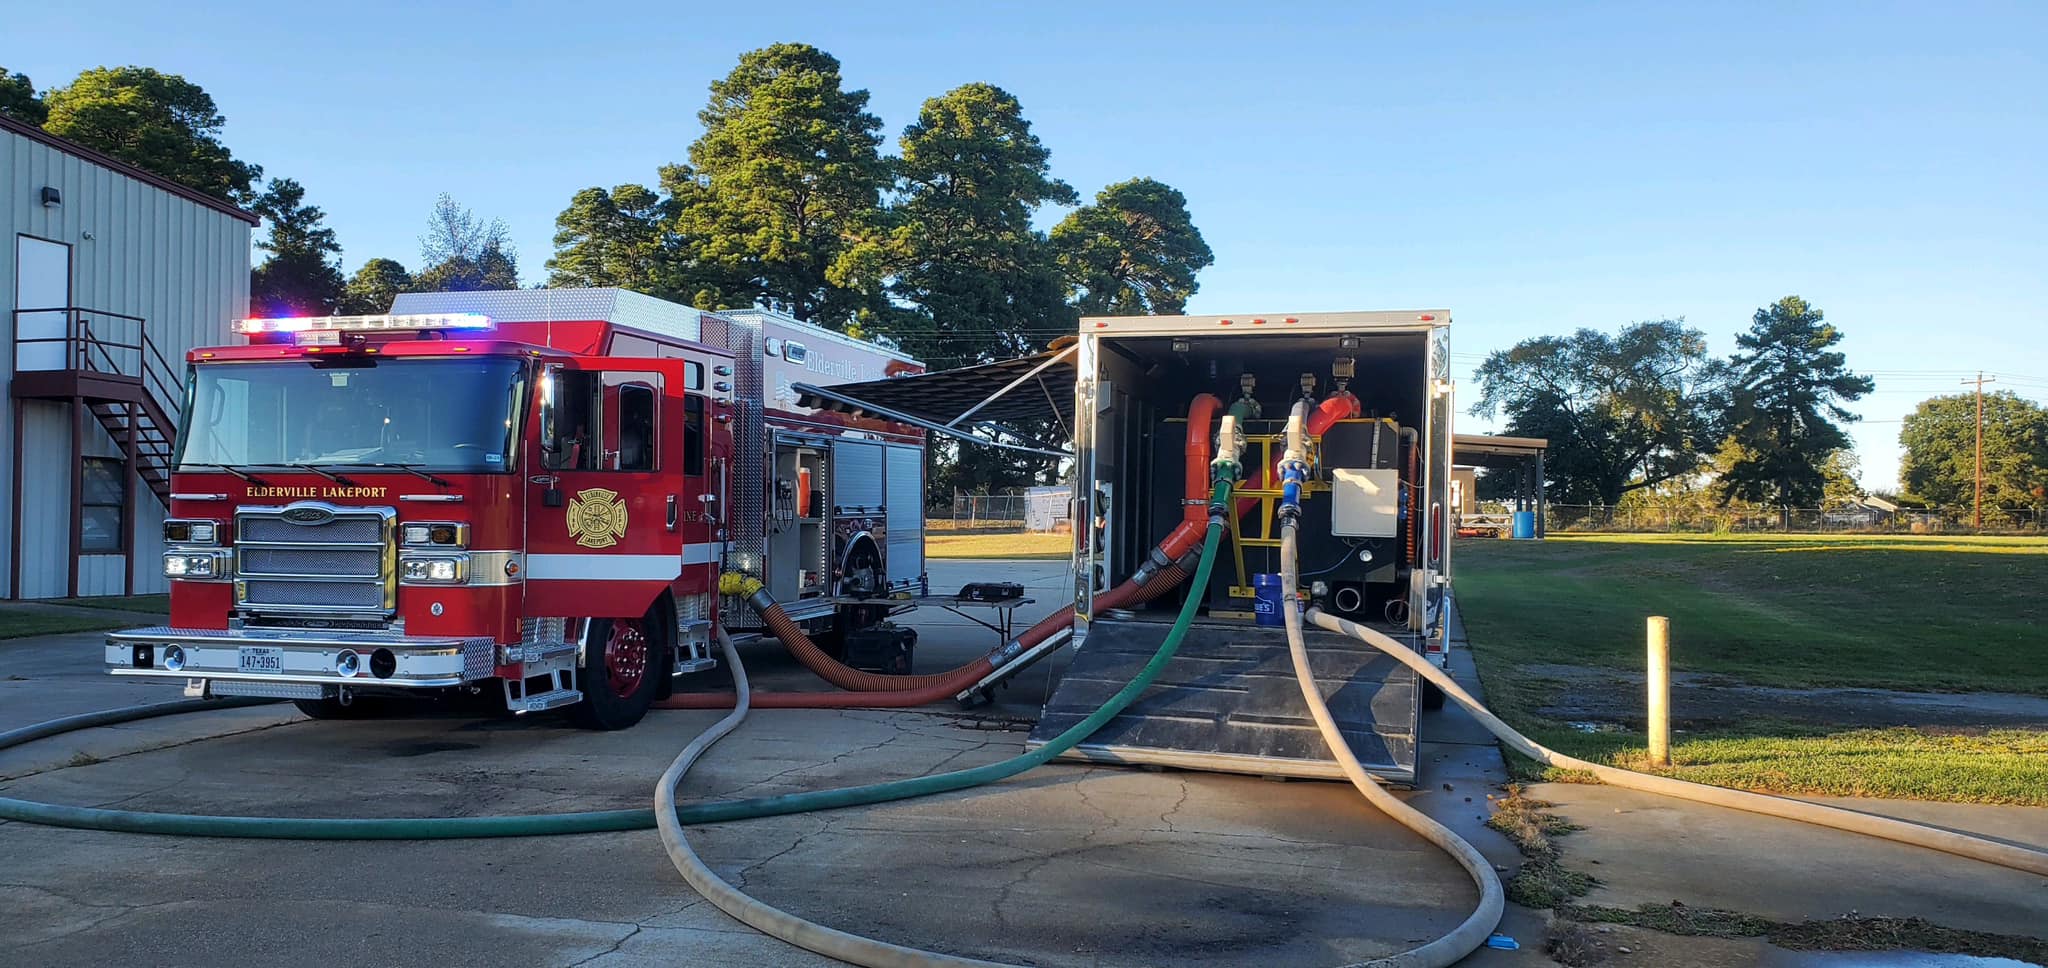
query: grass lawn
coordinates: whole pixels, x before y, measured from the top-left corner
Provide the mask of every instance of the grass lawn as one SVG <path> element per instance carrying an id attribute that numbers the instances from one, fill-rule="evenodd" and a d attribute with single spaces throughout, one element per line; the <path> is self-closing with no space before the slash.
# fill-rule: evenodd
<path id="1" fill-rule="evenodd" d="M 50 600 L 50 604 L 55 604 L 87 608 L 142 612 L 169 613 L 168 595 L 163 593 L 126 596 L 104 596 L 58 599 Z"/>
<path id="2" fill-rule="evenodd" d="M 115 629 L 137 625 L 137 619 L 120 613 L 125 611 L 159 613 L 168 613 L 168 595 L 117 596 L 0 603 L 0 639 Z"/>
<path id="3" fill-rule="evenodd" d="M 1036 533 L 952 534 L 939 532 L 927 534 L 926 552 L 927 558 L 1004 558 L 1027 559 L 1067 559 L 1072 555 L 1073 537 L 1069 534 Z"/>
<path id="4" fill-rule="evenodd" d="M 1623 729 L 1588 733 L 1537 714 L 1560 690 L 1582 687 L 1524 669 L 1537 663 L 1642 672 L 1645 615 L 1670 616 L 1674 671 L 1720 675 L 1733 682 L 1793 688 L 1827 686 L 2048 694 L 2048 541 L 2027 538 L 1779 535 L 1556 535 L 1543 542 L 1463 541 L 1454 549 L 1460 607 L 1493 709 L 1542 744 L 1584 758 L 1640 769 L 1645 745 L 1641 733 Z M 2048 732 L 2023 729 L 1845 729 L 1807 722 L 1745 721 L 1674 737 L 1675 776 L 1736 787 L 1794 793 L 1879 796 L 2048 805 Z"/>

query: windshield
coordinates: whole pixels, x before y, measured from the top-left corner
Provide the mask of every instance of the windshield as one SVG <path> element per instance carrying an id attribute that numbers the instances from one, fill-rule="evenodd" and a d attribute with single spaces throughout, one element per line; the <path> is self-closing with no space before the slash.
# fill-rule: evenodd
<path id="1" fill-rule="evenodd" d="M 203 364 L 195 367 L 178 450 L 177 464 L 244 466 L 304 464 L 365 466 L 402 464 L 453 472 L 496 472 L 515 468 L 515 444 L 525 397 L 526 367 L 516 358 L 349 360 Z"/>

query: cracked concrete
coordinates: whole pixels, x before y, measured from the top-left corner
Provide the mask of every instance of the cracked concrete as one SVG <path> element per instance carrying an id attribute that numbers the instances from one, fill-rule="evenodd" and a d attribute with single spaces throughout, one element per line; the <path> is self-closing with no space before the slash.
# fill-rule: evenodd
<path id="1" fill-rule="evenodd" d="M 689 839 L 712 868 L 768 902 L 835 927 L 949 953 L 1043 965 L 1222 964 L 1331 965 L 1388 953 L 1440 934 L 1468 912 L 1474 891 L 1450 859 L 1367 807 L 1343 785 L 1057 764 L 987 787 L 890 804 L 692 828 Z M 829 963 L 736 923 L 692 893 L 669 866 L 652 831 L 539 839 L 378 843 L 201 840 L 106 834 L 0 823 L 0 947 L 14 964 L 61 965 L 373 964 L 438 968 L 502 964 L 807 966 Z M 546 718 L 490 723 L 448 715 L 361 723 L 303 722 L 282 707 L 177 717 L 0 754 L 0 772 L 30 773 L 0 785 L 10 795 L 168 811 L 306 816 L 466 815 L 645 806 L 655 778 L 678 748 L 722 714 L 668 711 L 623 734 L 586 734 Z M 710 753 L 688 777 L 681 799 L 727 798 L 873 782 L 986 764 L 1021 752 L 1024 736 L 1004 721 L 1035 716 L 1045 679 L 1033 669 L 971 717 L 950 711 L 763 711 Z M 93 638 L 0 645 L 0 728 L 95 708 L 174 698 L 177 690 L 104 677 Z M 1453 743 L 1423 749 L 1430 782 L 1411 799 L 1470 836 L 1500 865 L 1515 864 L 1514 850 L 1480 825 L 1491 747 Z M 1064 565 L 933 563 L 939 587 L 995 575 L 1028 581 L 1044 612 L 1057 608 Z M 936 669 L 986 652 L 995 636 L 940 615 L 920 640 L 919 668 Z M 760 689 L 812 686 L 771 644 L 746 654 Z M 1473 964 L 1539 963 L 1540 927 L 1514 920 L 1524 953 L 1481 952 Z M 97 749 L 113 759 L 68 767 L 72 753 Z"/>

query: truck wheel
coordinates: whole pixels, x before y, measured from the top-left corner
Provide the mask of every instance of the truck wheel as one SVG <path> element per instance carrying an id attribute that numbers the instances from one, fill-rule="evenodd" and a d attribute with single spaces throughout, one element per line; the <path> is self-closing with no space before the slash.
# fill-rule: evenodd
<path id="1" fill-rule="evenodd" d="M 1447 696 L 1441 688 L 1425 680 L 1421 682 L 1423 690 L 1421 701 L 1422 708 L 1426 710 L 1440 710 L 1444 707 Z"/>
<path id="2" fill-rule="evenodd" d="M 591 619 L 587 647 L 578 674 L 578 684 L 584 694 L 583 701 L 570 708 L 570 719 L 583 728 L 611 731 L 628 728 L 639 722 L 650 708 L 668 656 L 668 638 L 661 623 L 645 618 L 640 620 L 616 619 Z"/>

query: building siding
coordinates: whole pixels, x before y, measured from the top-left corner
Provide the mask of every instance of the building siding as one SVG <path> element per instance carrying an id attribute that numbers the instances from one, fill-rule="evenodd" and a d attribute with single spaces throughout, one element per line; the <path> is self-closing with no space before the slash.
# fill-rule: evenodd
<path id="1" fill-rule="evenodd" d="M 11 131 L 0 129 L 0 248 L 0 312 L 7 313 L 5 338 L 0 340 L 0 372 L 12 380 L 15 353 L 13 323 L 17 237 L 24 234 L 72 246 L 72 306 L 143 317 L 151 339 L 179 374 L 188 348 L 230 342 L 230 320 L 247 312 L 251 225 L 243 219 L 181 196 L 133 176 Z M 72 461 L 69 405 L 0 396 L 0 433 L 13 434 L 15 406 L 22 406 L 22 434 L 0 457 L 0 548 L 21 542 L 21 593 L 25 598 L 65 595 L 70 581 L 70 490 Z M 141 481 L 129 481 L 134 497 L 130 519 L 133 584 L 137 592 L 164 590 L 158 564 L 163 507 Z M 126 555 L 88 555 L 80 557 L 80 594 L 119 594 L 131 565 Z M 88 418 L 86 455 L 119 456 L 120 448 Z M 24 498 L 21 534 L 12 534 L 14 462 L 20 461 Z M 0 596 L 12 586 L 9 556 L 0 554 Z M 43 207 L 38 194 L 45 185 L 61 191 L 61 205 Z"/>

